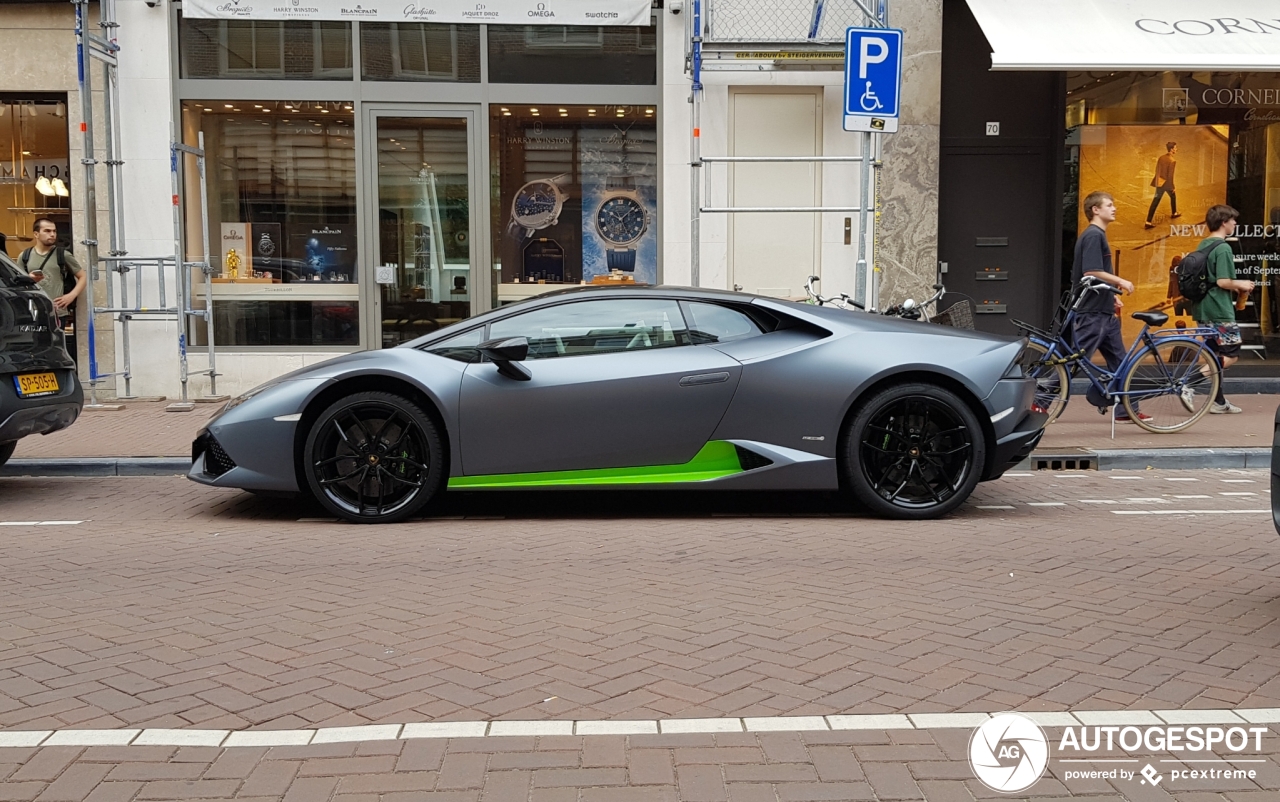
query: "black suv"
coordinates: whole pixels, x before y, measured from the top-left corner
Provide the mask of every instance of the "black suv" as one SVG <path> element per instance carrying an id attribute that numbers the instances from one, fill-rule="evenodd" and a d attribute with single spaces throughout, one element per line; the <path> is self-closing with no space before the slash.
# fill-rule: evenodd
<path id="1" fill-rule="evenodd" d="M 56 318 L 52 300 L 36 286 L 35 281 L 6 256 L 0 253 L 0 466 L 12 456 L 19 438 L 34 434 L 45 434 L 65 428 L 76 420 L 83 406 L 83 392 Z"/>

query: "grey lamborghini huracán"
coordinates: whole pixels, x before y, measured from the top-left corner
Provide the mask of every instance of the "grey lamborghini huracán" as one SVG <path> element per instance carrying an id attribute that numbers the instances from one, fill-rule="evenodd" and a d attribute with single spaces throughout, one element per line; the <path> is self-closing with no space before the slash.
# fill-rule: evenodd
<path id="1" fill-rule="evenodd" d="M 233 399 L 196 437 L 189 478 L 205 484 L 260 492 L 309 494 L 335 516 L 358 522 L 392 522 L 422 513 L 445 491 L 592 488 L 747 490 L 846 490 L 874 515 L 917 519 L 941 516 L 964 502 L 979 481 L 994 479 L 1027 455 L 1041 436 L 1046 416 L 1033 408 L 1034 380 L 1024 377 L 1018 362 L 1025 340 L 732 292 L 660 287 L 572 288 L 493 310 L 392 349 L 354 353 L 291 373 Z"/>

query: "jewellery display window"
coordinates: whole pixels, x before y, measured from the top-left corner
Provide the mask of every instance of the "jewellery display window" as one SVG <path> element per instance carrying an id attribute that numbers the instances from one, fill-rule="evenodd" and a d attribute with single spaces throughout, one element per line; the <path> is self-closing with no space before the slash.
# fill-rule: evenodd
<path id="1" fill-rule="evenodd" d="M 553 105 L 539 106 L 496 105 L 491 107 L 491 157 L 495 166 L 493 196 L 496 303 L 502 304 L 572 284 L 653 284 L 657 282 L 656 191 L 657 160 L 655 108 L 651 106 Z"/>
<path id="2" fill-rule="evenodd" d="M 203 132 L 207 160 L 208 210 L 202 209 L 197 175 L 187 174 L 184 181 L 188 252 L 198 257 L 202 232 L 199 215 L 207 213 L 216 344 L 220 346 L 357 346 L 359 342 L 354 133 L 352 103 L 341 101 L 307 102 L 189 101 L 183 105 L 184 140 L 194 146 Z M 203 281 L 197 276 L 198 302 L 205 303 Z M 203 336 L 203 325 L 191 330 L 197 345 Z"/>

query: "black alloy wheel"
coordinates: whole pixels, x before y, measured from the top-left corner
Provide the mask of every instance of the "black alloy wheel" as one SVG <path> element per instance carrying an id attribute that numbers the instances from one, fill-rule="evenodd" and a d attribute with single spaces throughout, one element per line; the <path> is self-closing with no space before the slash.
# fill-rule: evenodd
<path id="1" fill-rule="evenodd" d="M 333 514 L 350 521 L 362 523 L 386 523 L 404 520 L 420 511 L 437 494 L 443 475 L 442 450 L 436 424 L 413 402 L 388 392 L 363 392 L 340 399 L 321 414 L 309 431 L 303 454 L 308 484 L 318 502 Z"/>
<path id="2" fill-rule="evenodd" d="M 861 406 L 845 435 L 844 451 L 846 479 L 858 500 L 878 516 L 905 519 L 924 519 L 938 517 L 955 509 L 973 492 L 985 462 L 986 442 L 980 423 L 970 408 L 951 391 L 930 384 L 907 384 L 883 389 Z"/>

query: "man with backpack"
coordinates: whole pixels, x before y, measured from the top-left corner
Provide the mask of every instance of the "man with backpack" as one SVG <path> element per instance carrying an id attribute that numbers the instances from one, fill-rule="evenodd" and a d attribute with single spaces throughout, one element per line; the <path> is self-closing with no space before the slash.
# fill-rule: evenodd
<path id="1" fill-rule="evenodd" d="M 33 225 L 35 245 L 24 250 L 19 257 L 19 264 L 37 281 L 39 286 L 54 302 L 60 324 L 64 329 L 71 313 L 70 307 L 84 290 L 88 276 L 73 256 L 57 243 L 57 227 L 49 218 L 38 218 Z"/>
<path id="2" fill-rule="evenodd" d="M 1234 234 L 1239 211 L 1228 205 L 1215 205 L 1207 211 L 1205 221 L 1210 233 L 1192 253 L 1186 255 L 1178 266 L 1180 289 L 1184 297 L 1193 302 L 1193 315 L 1199 327 L 1215 329 L 1216 335 L 1206 338 L 1206 343 L 1219 357 L 1223 371 L 1238 361 L 1242 340 L 1235 316 L 1235 298 L 1238 293 L 1252 292 L 1256 282 L 1236 279 L 1233 251 L 1225 239 Z M 1227 401 L 1220 382 L 1215 400 L 1208 410 L 1212 414 L 1238 414 L 1241 408 Z M 1194 394 L 1190 387 L 1182 392 L 1182 402 L 1189 412 L 1194 410 Z"/>

